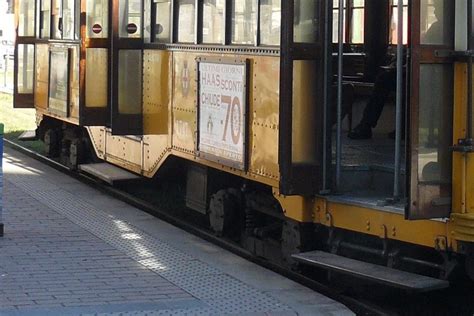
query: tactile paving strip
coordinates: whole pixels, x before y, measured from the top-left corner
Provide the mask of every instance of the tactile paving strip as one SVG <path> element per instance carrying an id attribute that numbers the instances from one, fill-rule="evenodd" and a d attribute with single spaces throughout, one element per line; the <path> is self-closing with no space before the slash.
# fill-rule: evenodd
<path id="1" fill-rule="evenodd" d="M 277 312 L 292 310 L 275 298 L 257 290 L 234 278 L 174 248 L 170 245 L 141 231 L 128 223 L 104 212 L 85 201 L 79 199 L 70 193 L 51 183 L 31 171 L 22 170 L 22 174 L 8 174 L 8 180 L 45 205 L 65 216 L 74 223 L 85 229 L 171 282 L 175 284 L 192 295 L 204 301 L 209 305 L 211 309 L 175 310 L 152 312 L 140 311 L 141 315 L 182 315 L 188 313 L 192 315 L 211 315 Z M 135 315 L 128 313 L 121 313 L 125 315 Z"/>

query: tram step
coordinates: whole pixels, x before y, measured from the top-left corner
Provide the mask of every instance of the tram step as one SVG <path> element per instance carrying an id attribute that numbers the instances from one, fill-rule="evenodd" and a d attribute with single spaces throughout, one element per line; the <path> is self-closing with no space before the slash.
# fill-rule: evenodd
<path id="1" fill-rule="evenodd" d="M 375 282 L 407 290 L 419 292 L 425 292 L 449 287 L 449 282 L 442 280 L 398 270 L 374 264 L 364 262 L 321 251 L 312 251 L 310 252 L 296 254 L 291 257 L 298 261 L 310 265 L 366 279 Z"/>
<path id="2" fill-rule="evenodd" d="M 35 130 L 31 130 L 33 131 L 27 131 L 23 132 L 19 137 L 18 135 L 18 140 L 23 141 L 34 141 L 38 139 Z"/>
<path id="3" fill-rule="evenodd" d="M 83 164 L 78 166 L 79 170 L 102 180 L 112 185 L 115 183 L 122 181 L 136 180 L 140 178 L 138 175 L 132 173 L 120 168 L 108 163 L 94 163 L 90 164 Z"/>

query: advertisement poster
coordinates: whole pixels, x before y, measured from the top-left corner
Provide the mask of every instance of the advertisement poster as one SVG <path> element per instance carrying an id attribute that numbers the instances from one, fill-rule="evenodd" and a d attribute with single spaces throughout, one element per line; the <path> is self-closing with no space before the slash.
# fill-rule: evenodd
<path id="1" fill-rule="evenodd" d="M 230 164 L 234 167 L 242 169 L 245 167 L 245 118 L 247 90 L 246 85 L 246 64 L 226 64 L 207 62 L 199 62 L 199 151 L 210 156 L 219 162 L 225 164 Z"/>
<path id="2" fill-rule="evenodd" d="M 62 50 L 55 50 L 51 51 L 50 79 L 49 102 L 49 108 L 54 112 L 67 115 L 68 89 L 68 64 L 68 49 Z"/>

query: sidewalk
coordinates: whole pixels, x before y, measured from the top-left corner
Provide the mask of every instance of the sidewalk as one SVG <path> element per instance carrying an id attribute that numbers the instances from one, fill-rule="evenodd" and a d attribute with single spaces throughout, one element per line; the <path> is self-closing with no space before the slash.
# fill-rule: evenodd
<path id="1" fill-rule="evenodd" d="M 344 306 L 287 279 L 232 254 L 87 186 L 13 150 L 6 147 L 4 165 L 4 212 L 5 236 L 0 239 L 0 315 L 76 315 L 80 314 L 123 315 L 352 315 Z"/>

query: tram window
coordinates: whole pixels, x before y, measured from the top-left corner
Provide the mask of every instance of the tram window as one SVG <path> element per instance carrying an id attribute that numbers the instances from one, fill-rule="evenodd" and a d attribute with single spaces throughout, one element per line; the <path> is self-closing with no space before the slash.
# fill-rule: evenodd
<path id="1" fill-rule="evenodd" d="M 19 44 L 18 47 L 18 85 L 18 93 L 24 94 L 33 93 L 34 63 L 34 58 L 35 50 L 34 45 L 28 44 Z"/>
<path id="2" fill-rule="evenodd" d="M 62 38 L 65 39 L 74 39 L 75 31 L 75 5 L 74 0 L 63 0 L 62 14 L 63 18 L 62 23 Z"/>
<path id="3" fill-rule="evenodd" d="M 319 30 L 318 26 L 319 22 L 319 9 L 320 1 L 310 0 L 295 0 L 294 13 L 294 42 L 299 42 L 312 43 L 316 42 L 319 38 Z"/>
<path id="4" fill-rule="evenodd" d="M 339 29 L 339 0 L 333 0 L 333 43 L 338 43 Z M 346 43 L 346 30 L 344 30 L 343 35 L 343 43 Z M 344 1 L 344 17 L 346 17 L 347 16 L 346 11 L 346 1 Z"/>
<path id="5" fill-rule="evenodd" d="M 35 0 L 19 0 L 19 13 L 18 36 L 35 36 Z"/>
<path id="6" fill-rule="evenodd" d="M 60 28 L 61 30 L 60 22 L 62 17 L 61 10 L 61 0 L 53 0 L 52 3 L 51 21 L 52 25 L 52 32 L 51 37 L 55 39 L 61 39 L 61 33 Z"/>
<path id="7" fill-rule="evenodd" d="M 261 44 L 265 45 L 269 45 L 276 46 L 280 45 L 281 16 L 281 0 L 262 0 L 260 10 L 260 40 Z"/>
<path id="8" fill-rule="evenodd" d="M 420 66 L 420 88 L 418 141 L 419 145 L 418 166 L 419 173 L 418 176 L 420 182 L 428 182 L 449 183 L 451 180 L 451 154 L 445 149 L 450 147 L 452 139 L 452 110 L 453 88 L 453 70 L 452 65 L 434 64 L 424 64 Z"/>
<path id="9" fill-rule="evenodd" d="M 365 17 L 364 10 L 364 0 L 353 0 L 351 8 L 352 13 L 351 20 L 351 30 L 350 34 L 351 37 L 350 42 L 354 44 L 360 44 L 364 43 L 364 21 Z"/>
<path id="10" fill-rule="evenodd" d="M 142 33 L 141 32 L 142 9 L 141 0 L 120 0 L 119 5 L 119 37 L 124 38 L 140 38 Z"/>
<path id="11" fill-rule="evenodd" d="M 108 0 L 87 0 L 86 6 L 87 22 L 86 20 L 87 33 L 88 38 L 108 38 Z"/>
<path id="12" fill-rule="evenodd" d="M 390 22 L 390 44 L 394 45 L 398 44 L 398 9 L 397 5 L 399 0 L 391 0 L 390 13 L 391 17 Z M 408 0 L 403 0 L 403 43 L 405 46 L 408 42 L 408 33 L 409 29 L 408 22 Z"/>
<path id="13" fill-rule="evenodd" d="M 364 27 L 365 17 L 365 0 L 344 0 L 344 19 L 343 42 L 353 44 L 364 44 L 364 33 L 365 31 Z M 333 43 L 338 43 L 339 18 L 339 0 L 333 0 Z M 349 40 L 347 40 L 347 36 L 349 36 Z"/>
<path id="14" fill-rule="evenodd" d="M 194 43 L 195 39 L 195 14 L 196 16 L 195 7 L 195 0 L 178 0 L 178 17 L 177 15 L 178 21 L 178 42 L 187 43 Z"/>
<path id="15" fill-rule="evenodd" d="M 421 12 L 420 35 L 421 33 L 420 43 L 430 45 L 452 45 L 454 41 L 454 34 L 452 24 L 453 20 L 452 19 L 453 15 L 450 11 L 453 6 L 448 3 L 452 0 L 421 0 Z"/>
<path id="16" fill-rule="evenodd" d="M 50 36 L 50 31 L 51 25 L 50 21 L 51 9 L 51 1 L 49 0 L 42 0 L 41 3 L 41 7 L 40 18 L 42 22 L 41 24 L 40 33 L 40 37 L 43 38 L 49 38 Z"/>
<path id="17" fill-rule="evenodd" d="M 118 99 L 118 110 L 119 114 L 141 114 L 142 109 L 141 104 L 141 97 L 142 89 L 141 85 L 142 79 L 142 54 L 141 50 L 119 50 L 119 57 L 118 80 L 118 90 L 119 94 Z"/>
<path id="18" fill-rule="evenodd" d="M 223 34 L 225 29 L 224 22 L 225 0 L 204 0 L 203 7 L 203 28 L 202 33 L 203 39 L 203 43 L 223 43 Z"/>
<path id="19" fill-rule="evenodd" d="M 257 1 L 253 0 L 234 0 L 232 7 L 232 44 L 243 44 L 247 45 L 255 43 L 256 21 L 256 9 Z"/>
<path id="20" fill-rule="evenodd" d="M 160 42 L 169 43 L 171 40 L 171 4 L 171 0 L 153 0 L 152 6 L 153 24 L 151 30 L 151 42 Z"/>

